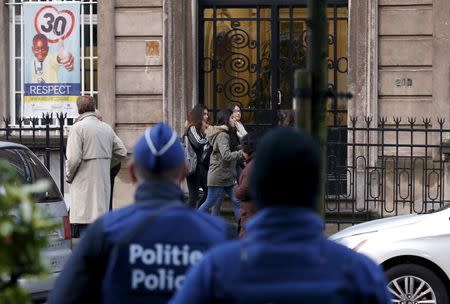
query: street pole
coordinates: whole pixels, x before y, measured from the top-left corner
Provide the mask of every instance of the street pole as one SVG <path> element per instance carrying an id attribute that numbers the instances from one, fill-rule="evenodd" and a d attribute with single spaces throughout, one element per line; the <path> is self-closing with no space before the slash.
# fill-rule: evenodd
<path id="1" fill-rule="evenodd" d="M 323 215 L 324 211 L 325 186 L 327 175 L 327 119 L 326 96 L 328 85 L 328 70 L 327 66 L 328 42 L 328 23 L 327 14 L 328 0 L 308 0 L 308 10 L 310 15 L 309 22 L 308 50 L 307 65 L 307 70 L 311 72 L 311 117 L 311 134 L 319 141 L 321 154 L 321 174 L 319 192 L 317 200 L 317 211 Z"/>
<path id="2" fill-rule="evenodd" d="M 293 108 L 295 115 L 295 127 L 304 131 L 311 134 L 312 119 L 311 110 L 311 74 L 308 70 L 304 69 L 297 69 L 294 73 L 294 91 Z"/>

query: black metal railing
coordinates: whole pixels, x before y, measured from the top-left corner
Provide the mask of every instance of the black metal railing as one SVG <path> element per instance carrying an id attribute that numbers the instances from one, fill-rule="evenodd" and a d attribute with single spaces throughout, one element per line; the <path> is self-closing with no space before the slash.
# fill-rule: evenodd
<path id="1" fill-rule="evenodd" d="M 335 226 L 333 230 L 339 230 L 346 226 L 377 218 L 413 213 L 425 213 L 436 209 L 449 202 L 449 196 L 446 192 L 445 181 L 450 177 L 446 166 L 450 159 L 450 131 L 444 119 L 432 120 L 428 118 L 419 120 L 414 118 L 401 119 L 395 117 L 391 122 L 384 118 L 376 120 L 369 117 L 359 119 L 350 117 L 349 126 L 330 126 L 328 134 L 328 173 L 324 211 L 327 224 Z M 28 147 L 39 156 L 43 156 L 43 162 L 50 172 L 51 164 L 59 164 L 60 191 L 64 193 L 65 130 L 64 124 L 66 117 L 62 115 L 44 115 L 39 120 L 35 118 L 18 120 L 18 125 L 11 125 L 9 118 L 3 118 L 3 125 L 0 129 L 0 140 L 20 143 Z"/>
<path id="2" fill-rule="evenodd" d="M 449 199 L 445 194 L 445 182 L 446 174 L 445 165 L 450 155 L 449 143 L 450 135 L 450 129 L 444 127 L 445 119 L 437 119 L 433 122 L 429 117 L 420 120 L 408 117 L 405 121 L 396 116 L 391 122 L 384 117 L 377 121 L 368 116 L 362 119 L 350 118 L 350 126 L 329 126 L 328 156 L 328 177 L 326 187 L 325 218 L 328 224 L 336 224 L 338 230 L 345 226 L 376 218 L 402 214 L 429 212 L 443 206 Z"/>
<path id="3" fill-rule="evenodd" d="M 59 163 L 59 186 L 62 193 L 64 193 L 64 172 L 65 150 L 64 125 L 67 115 L 62 113 L 54 116 L 53 114 L 43 114 L 41 118 L 36 117 L 32 118 L 16 118 L 16 124 L 11 124 L 11 118 L 7 117 L 2 120 L 4 126 L 0 125 L 0 140 L 5 141 L 23 144 L 31 150 L 41 159 L 48 170 L 51 171 L 51 163 Z M 54 162 L 50 161 L 54 158 Z"/>

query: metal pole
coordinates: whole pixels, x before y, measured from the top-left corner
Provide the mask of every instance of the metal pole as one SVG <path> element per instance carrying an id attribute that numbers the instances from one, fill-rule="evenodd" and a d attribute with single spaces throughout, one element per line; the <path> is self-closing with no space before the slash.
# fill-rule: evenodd
<path id="1" fill-rule="evenodd" d="M 311 73 L 304 69 L 299 69 L 294 71 L 294 91 L 293 108 L 295 115 L 295 126 L 297 129 L 301 129 L 308 133 L 311 133 L 311 93 Z"/>
<path id="2" fill-rule="evenodd" d="M 327 119 L 326 94 L 328 86 L 327 72 L 328 35 L 328 23 L 327 14 L 328 0 L 308 0 L 308 10 L 310 14 L 309 22 L 308 51 L 307 69 L 311 72 L 312 81 L 311 92 L 311 112 L 312 116 L 311 125 L 311 134 L 320 142 L 322 164 L 319 194 L 317 200 L 317 211 L 323 215 L 324 211 L 325 187 L 327 172 Z"/>

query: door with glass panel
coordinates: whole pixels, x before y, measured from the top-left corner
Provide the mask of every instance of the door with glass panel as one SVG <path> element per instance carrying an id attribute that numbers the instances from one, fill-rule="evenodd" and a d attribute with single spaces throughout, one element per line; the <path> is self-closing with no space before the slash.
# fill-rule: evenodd
<path id="1" fill-rule="evenodd" d="M 243 112 L 242 122 L 249 127 L 263 127 L 277 124 L 280 118 L 280 113 L 287 113 L 292 106 L 293 84 L 293 74 L 296 69 L 306 67 L 307 39 L 307 23 L 308 13 L 305 0 L 279 0 L 275 1 L 257 0 L 252 1 L 242 0 L 199 0 L 199 102 L 204 104 L 214 113 L 232 103 L 239 103 Z M 328 54 L 329 80 L 329 90 L 346 92 L 347 87 L 347 40 L 348 18 L 347 1 L 337 1 L 329 0 L 328 16 L 329 20 L 329 50 Z M 330 124 L 346 123 L 347 108 L 345 102 L 331 97 L 328 103 Z"/>

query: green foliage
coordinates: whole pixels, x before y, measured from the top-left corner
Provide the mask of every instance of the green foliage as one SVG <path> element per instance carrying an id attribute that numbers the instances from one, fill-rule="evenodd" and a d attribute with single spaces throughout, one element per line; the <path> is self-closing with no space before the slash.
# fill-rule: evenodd
<path id="1" fill-rule="evenodd" d="M 10 166 L 5 162 L 0 160 L 0 303 L 27 303 L 30 301 L 29 296 L 18 284 L 18 279 L 27 276 L 43 276 L 49 272 L 40 258 L 40 250 L 47 245 L 48 234 L 57 227 L 56 221 L 44 217 L 33 200 L 32 194 L 44 192 L 49 186 L 45 182 L 32 185 L 22 185 L 18 177 Z"/>

